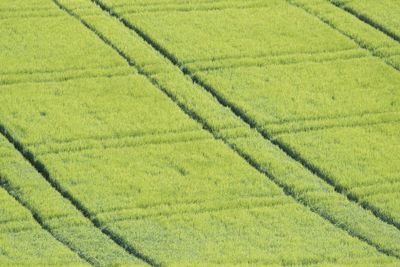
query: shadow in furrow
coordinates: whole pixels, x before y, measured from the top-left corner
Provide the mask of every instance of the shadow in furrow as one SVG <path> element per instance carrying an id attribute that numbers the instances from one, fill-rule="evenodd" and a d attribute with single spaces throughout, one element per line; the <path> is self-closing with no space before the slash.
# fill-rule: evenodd
<path id="1" fill-rule="evenodd" d="M 192 82 L 200 86 L 212 95 L 217 100 L 219 104 L 231 110 L 235 115 L 252 128 L 256 130 L 264 139 L 275 145 L 289 157 L 299 163 L 309 171 L 313 173 L 330 185 L 338 192 L 346 196 L 351 201 L 360 205 L 365 209 L 369 210 L 365 205 L 361 205 L 358 200 L 346 194 L 341 187 L 336 186 L 330 178 L 325 176 L 321 172 L 281 143 L 273 140 L 271 136 L 266 133 L 256 125 L 256 122 L 250 118 L 239 108 L 219 94 L 210 86 L 206 84 L 193 74 L 178 61 L 176 57 L 167 51 L 139 29 L 131 24 L 123 18 L 120 17 L 98 0 L 90 0 L 104 11 L 121 22 L 124 26 L 138 34 L 143 40 L 160 54 L 181 70 L 183 74 L 190 77 Z M 246 153 L 238 149 L 225 138 L 222 138 L 212 130 L 212 127 L 193 111 L 188 108 L 178 100 L 167 90 L 160 85 L 155 79 L 150 77 L 137 66 L 133 63 L 131 59 L 104 36 L 78 16 L 69 11 L 64 7 L 56 2 L 58 0 L 52 0 L 62 9 L 80 21 L 86 27 L 96 34 L 103 41 L 112 48 L 132 66 L 137 68 L 140 74 L 148 78 L 150 82 L 165 94 L 186 114 L 191 118 L 201 124 L 205 130 L 209 131 L 213 135 L 215 139 L 220 139 L 234 151 L 247 161 L 249 165 L 253 167 L 272 181 L 282 189 L 286 195 L 290 196 L 300 203 L 309 208 L 313 212 L 317 214 L 335 226 L 343 230 L 352 236 L 372 246 L 386 255 L 395 257 L 400 259 L 399 255 L 394 255 L 391 251 L 385 250 L 362 236 L 355 234 L 350 230 L 343 226 L 335 219 L 327 215 L 323 214 L 314 208 L 308 206 L 301 198 L 299 199 L 286 185 L 281 183 L 273 176 L 272 176 L 260 166 Z M 377 218 L 392 225 L 394 224 L 387 220 L 384 217 L 380 218 L 377 213 L 374 213 Z"/>
<path id="2" fill-rule="evenodd" d="M 349 201 L 357 203 L 366 210 L 370 211 L 380 220 L 395 227 L 400 231 L 400 225 L 395 223 L 393 219 L 386 216 L 375 207 L 360 202 L 343 187 L 335 184 L 333 179 L 326 175 L 318 168 L 280 142 L 273 140 L 271 136 L 260 128 L 253 119 L 247 116 L 240 108 L 236 107 L 234 103 L 226 99 L 209 85 L 205 83 L 188 69 L 184 67 L 174 55 L 169 52 L 150 37 L 142 31 L 120 16 L 98 0 L 89 0 L 108 13 L 111 16 L 119 20 L 123 25 L 136 33 L 154 49 L 176 66 L 181 70 L 183 74 L 191 78 L 192 82 L 204 88 L 208 92 L 223 106 L 230 109 L 233 113 L 252 128 L 256 130 L 260 134 L 267 140 L 278 147 L 289 157 L 301 164 L 305 168 L 333 187 L 334 187 L 335 191 L 346 196 Z M 183 110 L 184 106 L 176 101 L 165 89 L 161 89 Z M 286 1 L 290 4 L 302 9 L 311 15 L 315 16 L 306 10 L 288 1 Z M 333 26 L 320 18 L 319 18 L 322 22 L 327 24 L 335 30 L 340 31 Z M 341 31 L 342 34 L 356 42 L 363 48 L 359 43 L 351 37 Z M 194 113 L 186 109 L 185 113 L 189 114 L 193 119 Z M 199 121 L 204 125 L 206 125 L 201 118 L 196 115 L 196 120 Z M 129 62 L 132 61 L 125 54 L 124 58 Z M 210 127 L 203 127 L 209 131 L 214 135 Z M 396 69 L 394 66 L 385 61 L 387 64 Z M 157 82 L 152 80 L 153 84 Z M 159 89 L 160 85 L 156 85 Z M 239 153 L 236 149 L 235 151 Z"/>
<path id="3" fill-rule="evenodd" d="M 389 37 L 393 39 L 398 42 L 400 42 L 400 36 L 390 31 L 383 26 L 364 15 L 359 13 L 353 9 L 340 4 L 332 1 L 328 1 L 332 4 L 356 17 L 360 20 L 376 29 L 380 31 Z"/>
<path id="4" fill-rule="evenodd" d="M 16 194 L 9 185 L 6 179 L 3 179 L 0 175 L 0 187 L 1 187 L 20 204 L 29 211 L 34 219 L 41 227 L 41 228 L 50 233 L 51 236 L 75 253 L 81 258 L 90 264 L 95 265 L 93 261 L 78 250 L 69 245 L 69 243 L 63 240 L 56 236 L 53 232 L 43 221 L 39 214 L 20 198 L 17 193 Z M 9 142 L 13 144 L 16 149 L 21 153 L 22 146 L 11 137 L 5 129 L 3 125 L 0 125 L 0 132 Z M 31 161 L 26 158 L 29 162 Z"/>
<path id="5" fill-rule="evenodd" d="M 354 42 L 360 47 L 367 50 L 371 53 L 371 55 L 380 59 L 386 64 L 391 67 L 400 72 L 400 68 L 398 66 L 394 65 L 380 56 L 376 54 L 376 52 L 372 49 L 368 47 L 360 41 L 353 37 L 352 36 L 331 23 L 330 21 L 322 17 L 312 13 L 312 12 L 298 4 L 294 3 L 290 0 L 286 0 L 287 3 L 300 9 L 312 16 L 315 17 L 325 24 L 326 24 L 334 30 L 338 32 L 344 36 L 348 38 Z M 349 11 L 345 10 L 338 5 L 333 4 L 331 1 L 329 1 L 332 5 L 344 11 L 346 11 L 351 14 Z M 374 26 L 368 23 L 367 24 L 375 28 Z M 356 18 L 360 19 L 359 17 Z"/>
<path id="6" fill-rule="evenodd" d="M 92 217 L 88 209 L 81 203 L 71 195 L 68 191 L 64 190 L 58 182 L 52 178 L 43 163 L 35 159 L 34 155 L 29 150 L 25 149 L 21 143 L 12 136 L 8 132 L 3 125 L 0 125 L 0 132 L 8 141 L 14 145 L 15 149 L 19 151 L 20 153 L 36 170 L 59 194 L 67 200 L 88 219 L 92 222 L 94 226 L 107 236 L 114 242 L 130 254 L 153 266 L 158 266 L 152 259 L 140 253 L 121 237 L 106 228 L 103 228 L 98 220 Z M 44 229 L 54 236 L 58 240 L 75 252 L 89 263 L 95 265 L 90 260 L 68 245 L 68 243 L 59 240 L 43 222 L 38 214 L 34 210 L 30 209 L 28 205 L 21 200 L 14 194 L 8 190 L 6 186 L 2 185 L 20 204 L 29 209 L 35 219 L 42 227 Z"/>

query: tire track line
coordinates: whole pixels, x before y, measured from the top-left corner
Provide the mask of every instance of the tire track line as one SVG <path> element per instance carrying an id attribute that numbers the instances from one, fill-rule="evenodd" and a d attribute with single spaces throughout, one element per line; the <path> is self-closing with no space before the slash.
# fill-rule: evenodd
<path id="1" fill-rule="evenodd" d="M 226 99 L 209 85 L 204 82 L 181 64 L 177 58 L 138 28 L 131 24 L 125 19 L 120 17 L 109 8 L 98 0 L 90 0 L 111 16 L 119 20 L 123 25 L 137 34 L 147 43 L 164 57 L 168 59 L 171 63 L 180 68 L 183 74 L 191 78 L 192 82 L 200 86 L 216 98 L 219 104 L 229 109 L 239 118 L 260 134 L 266 140 L 275 145 L 289 157 L 300 164 L 309 171 L 330 185 L 339 193 L 346 196 L 349 201 L 356 203 L 366 210 L 370 211 L 380 220 L 395 227 L 400 231 L 400 224 L 396 223 L 393 219 L 388 219 L 376 208 L 359 203 L 358 200 L 351 195 L 342 187 L 334 183 L 333 179 L 322 172 L 322 170 L 313 165 L 293 151 L 287 146 L 282 143 L 275 140 L 269 135 L 262 131 L 253 119 L 247 116 L 230 101 Z M 223 141 L 231 147 L 254 167 L 260 172 L 266 175 L 278 185 L 289 195 L 295 198 L 294 194 L 286 187 L 274 178 L 269 175 L 258 166 L 256 162 L 246 155 L 234 148 L 224 140 Z M 205 125 L 204 129 L 209 131 L 218 139 L 222 139 L 214 134 L 211 128 L 207 125 L 196 115 L 189 111 L 164 89 L 162 89 L 183 111 Z M 360 235 L 359 239 L 364 241 L 381 251 L 382 249 L 368 241 Z M 293 5 L 304 10 L 313 16 L 315 16 L 306 10 L 292 3 L 287 0 L 289 4 Z M 328 220 L 335 225 L 331 219 L 324 217 Z M 387 255 L 392 253 L 382 251 Z M 157 83 L 153 79 L 152 84 Z M 132 61 L 125 55 L 126 59 Z M 347 35 L 348 38 L 354 39 Z M 316 213 L 323 217 L 320 213 Z M 400 258 L 398 255 L 394 257 Z M 161 87 L 157 85 L 158 89 Z"/>
<path id="2" fill-rule="evenodd" d="M 39 224 L 42 229 L 46 231 L 55 239 L 70 250 L 76 254 L 85 261 L 91 265 L 95 266 L 95 263 L 88 258 L 82 253 L 79 251 L 75 249 L 66 242 L 63 240 L 57 237 L 49 227 L 44 224 L 43 220 L 37 212 L 33 209 L 15 193 L 13 191 L 8 184 L 7 180 L 0 175 L 0 187 L 2 188 L 21 205 L 30 212 L 34 220 Z M 9 135 L 5 132 L 4 128 L 1 124 L 0 127 L 0 133 L 11 143 Z"/>
<path id="3" fill-rule="evenodd" d="M 85 74 L 73 76 L 67 77 L 61 77 L 53 79 L 48 79 L 28 80 L 24 80 L 14 81 L 4 82 L 0 81 L 0 90 L 2 86 L 3 87 L 15 85 L 28 84 L 39 84 L 57 82 L 64 82 L 76 80 L 80 80 L 93 79 L 99 78 L 120 77 L 124 77 L 132 75 L 134 75 L 134 73 L 113 73 L 111 74 L 87 75 Z"/>
<path id="4" fill-rule="evenodd" d="M 104 234 L 110 238 L 111 240 L 130 254 L 136 257 L 153 266 L 157 266 L 153 261 L 153 260 L 144 255 L 143 255 L 138 252 L 132 247 L 121 237 L 109 230 L 101 227 L 100 222 L 92 217 L 88 209 L 76 199 L 55 180 L 51 177 L 44 164 L 36 159 L 32 152 L 26 149 L 21 143 L 8 133 L 4 126 L 0 124 L 0 132 L 15 148 L 48 183 L 64 198 L 68 201 L 86 218 L 97 228 Z M 34 211 L 30 209 L 31 213 L 33 214 L 36 221 L 45 229 L 50 233 L 52 233 L 50 229 L 45 226 L 42 222 L 41 218 Z M 27 204 L 15 196 L 15 197 L 21 204 L 29 209 Z M 89 259 L 83 258 L 87 261 L 92 265 L 95 265 Z M 84 256 L 78 253 L 81 257 L 85 257 Z M 70 249 L 75 252 L 71 247 Z"/>
<path id="5" fill-rule="evenodd" d="M 386 255 L 400 259 L 400 256 L 393 253 L 389 250 L 383 248 L 359 234 L 355 234 L 349 229 L 339 224 L 337 220 L 329 215 L 324 214 L 313 208 L 297 198 L 294 192 L 292 192 L 288 186 L 282 183 L 275 177 L 266 171 L 254 160 L 250 156 L 236 148 L 236 146 L 230 143 L 226 138 L 222 138 L 216 133 L 212 129 L 206 122 L 193 111 L 189 109 L 164 88 L 153 78 L 146 75 L 146 73 L 141 71 L 139 67 L 135 65 L 129 57 L 104 36 L 77 15 L 70 13 L 67 8 L 57 2 L 57 0 L 52 0 L 58 4 L 60 8 L 64 10 L 77 19 L 86 27 L 92 31 L 108 45 L 112 48 L 129 63 L 129 65 L 138 69 L 139 74 L 143 75 L 149 79 L 151 83 L 159 89 L 165 94 L 187 115 L 192 119 L 203 125 L 203 129 L 207 130 L 213 135 L 215 139 L 223 141 L 229 147 L 246 161 L 251 166 L 264 175 L 282 189 L 285 194 L 291 197 L 296 201 L 306 207 L 331 224 L 335 227 L 342 230 L 351 236 L 373 247 L 378 251 Z M 290 158 L 300 163 L 296 158 L 288 154 L 281 145 L 273 141 L 259 129 L 251 119 L 245 116 L 233 105 L 221 97 L 210 87 L 205 84 L 199 79 L 191 74 L 188 70 L 184 68 L 176 58 L 165 49 L 159 45 L 139 29 L 133 26 L 124 19 L 114 13 L 103 4 L 97 0 L 91 0 L 91 2 L 98 6 L 112 17 L 121 22 L 124 26 L 138 34 L 143 40 L 160 54 L 167 59 L 174 65 L 180 68 L 183 74 L 190 77 L 192 82 L 200 86 L 216 98 L 219 104 L 229 109 L 239 118 L 253 129 L 254 129 L 266 140 L 277 146 Z M 359 205 L 354 199 L 347 198 L 350 202 L 354 202 Z M 303 165 L 309 171 L 315 174 L 314 172 Z"/>
<path id="6" fill-rule="evenodd" d="M 308 128 L 291 129 L 274 131 L 270 134 L 274 136 L 275 136 L 283 134 L 294 134 L 303 132 L 307 132 L 322 131 L 332 129 L 346 128 L 353 127 L 375 126 L 376 125 L 387 124 L 396 123 L 400 121 L 400 117 L 395 119 L 388 120 L 384 121 L 366 122 L 357 123 L 339 124 L 335 125 L 319 126 L 312 126 Z"/>
<path id="7" fill-rule="evenodd" d="M 394 40 L 400 43 L 400 36 L 388 30 L 383 26 L 371 19 L 367 16 L 362 14 L 360 14 L 355 10 L 330 0 L 328 0 L 328 2 L 337 7 L 356 17 L 357 18 L 367 24 L 378 30 Z"/>
<path id="8" fill-rule="evenodd" d="M 376 54 L 376 53 L 373 49 L 369 48 L 364 44 L 344 31 L 340 29 L 334 25 L 327 19 L 323 18 L 323 16 L 320 16 L 315 14 L 306 8 L 298 4 L 294 3 L 290 0 L 285 0 L 287 3 L 302 10 L 311 16 L 315 17 L 325 24 L 327 25 L 344 36 L 350 39 L 354 42 L 360 47 L 370 52 L 372 56 L 378 58 L 384 62 L 384 63 L 398 71 L 400 71 L 400 68 L 392 64 L 384 58 Z M 332 4 L 334 6 L 344 11 L 343 9 Z"/>

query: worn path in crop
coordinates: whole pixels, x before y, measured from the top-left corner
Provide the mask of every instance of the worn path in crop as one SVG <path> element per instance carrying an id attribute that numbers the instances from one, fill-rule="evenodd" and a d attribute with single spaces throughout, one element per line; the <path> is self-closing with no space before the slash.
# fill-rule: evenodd
<path id="1" fill-rule="evenodd" d="M 213 94 L 223 106 L 227 106 L 240 118 L 252 127 L 258 129 L 263 136 L 277 145 L 291 157 L 300 162 L 304 166 L 324 180 L 335 187 L 336 190 L 347 195 L 348 199 L 357 201 L 359 197 L 353 195 L 340 185 L 336 185 L 334 180 L 323 172 L 320 168 L 314 165 L 294 151 L 288 145 L 281 141 L 276 139 L 272 140 L 272 134 L 268 134 L 268 126 L 263 129 L 254 122 L 254 119 L 247 115 L 234 104 L 212 87 L 212 85 L 206 84 L 189 68 L 186 68 L 184 63 L 179 61 L 180 60 L 157 42 L 157 38 L 152 38 L 144 33 L 140 28 L 140 24 L 137 26 L 132 25 L 126 15 L 131 12 L 118 12 L 120 6 L 113 6 L 109 7 L 99 1 L 95 1 L 100 7 L 111 15 L 116 17 L 121 20 L 124 25 L 137 33 L 155 49 L 168 59 L 174 64 L 180 66 L 184 73 L 190 76 L 192 80 Z M 311 125 L 304 129 L 326 129 L 330 127 L 366 125 L 372 125 L 376 123 L 389 122 L 395 122 L 399 120 L 398 115 L 398 111 L 392 112 L 368 112 L 364 111 L 359 114 L 334 117 L 334 122 L 327 126 L 321 123 L 321 118 L 318 117 L 318 125 Z M 384 214 L 376 207 L 372 205 L 363 203 L 363 207 L 371 210 L 381 219 L 388 223 L 394 224 L 398 229 L 398 223 L 394 222 L 393 219 Z M 368 55 L 359 51 L 354 58 L 359 58 L 361 54 L 365 57 Z M 350 54 L 344 55 L 344 59 L 351 59 Z M 185 12 L 196 11 L 195 7 L 194 9 L 185 9 Z M 336 60 L 341 59 L 334 55 L 331 60 Z M 281 120 L 280 123 L 285 123 L 291 122 L 286 120 Z M 137 13 L 144 12 L 139 7 Z M 352 37 L 341 31 L 346 37 Z M 206 71 L 210 69 L 205 67 L 202 71 Z M 259 65 L 260 63 L 256 61 L 254 65 Z M 222 66 L 216 66 L 217 71 Z M 239 63 L 237 67 L 244 66 Z M 294 131 L 289 128 L 289 133 Z M 151 11 L 145 10 L 146 14 Z M 289 59 L 291 64 L 294 61 Z M 315 122 L 317 119 L 311 118 Z M 300 123 L 305 122 L 300 119 Z M 275 133 L 285 133 L 281 131 Z M 118 16 L 120 13 L 123 17 Z M 158 9 L 154 11 L 162 11 Z M 132 10 L 136 9 L 133 6 Z M 264 57 L 264 62 L 267 60 Z M 319 59 L 317 62 L 321 62 Z"/>
<path id="2" fill-rule="evenodd" d="M 361 182 L 354 186 L 336 178 L 347 174 L 331 170 L 321 160 L 321 151 L 331 151 L 332 156 L 340 158 L 342 146 L 351 147 L 357 143 L 348 136 L 364 141 L 371 134 L 380 140 L 396 140 L 398 115 L 396 85 L 398 73 L 370 56 L 370 51 L 335 35 L 321 23 L 295 9 L 287 9 L 299 16 L 321 33 L 339 39 L 332 44 L 327 43 L 309 52 L 309 41 L 302 51 L 295 50 L 269 54 L 267 46 L 261 55 L 235 54 L 236 48 L 216 49 L 211 59 L 194 43 L 179 51 L 175 47 L 177 34 L 165 38 L 163 31 L 155 30 L 146 21 L 154 13 L 167 27 L 169 22 L 159 15 L 167 9 L 178 22 L 186 13 L 199 12 L 200 17 L 217 12 L 222 16 L 245 16 L 247 12 L 253 12 L 262 18 L 264 12 L 275 12 L 287 8 L 285 1 L 253 1 L 247 5 L 240 1 L 208 3 L 145 6 L 81 0 L 77 1 L 53 1 L 57 5 L 48 9 L 58 17 L 66 16 L 67 29 L 79 28 L 82 36 L 90 36 L 90 44 L 73 42 L 75 47 L 90 49 L 85 53 L 93 59 L 87 63 L 79 59 L 80 55 L 74 49 L 75 60 L 68 61 L 71 66 L 57 66 L 58 61 L 24 66 L 2 75 L 2 101 L 9 103 L 3 111 L 2 133 L 15 148 L 22 164 L 30 169 L 37 182 L 57 199 L 56 210 L 42 210 L 44 204 L 29 204 L 39 194 L 20 183 L 21 173 L 2 173 L 8 188 L 35 216 L 45 229 L 91 264 L 104 265 L 115 263 L 149 264 L 154 265 L 180 263 L 234 263 L 307 264 L 312 263 L 395 264 L 400 255 L 400 238 L 394 202 L 380 202 L 373 198 L 370 190 L 360 190 L 360 185 L 373 186 L 373 177 L 367 182 L 357 170 L 350 173 Z M 294 73 L 286 85 L 289 89 L 298 79 L 315 75 L 301 70 L 309 69 L 332 75 L 332 70 L 351 70 L 354 64 L 366 67 L 348 77 L 341 77 L 343 84 L 337 84 L 336 72 L 331 78 L 333 84 L 354 86 L 356 77 L 374 89 L 376 82 L 361 79 L 382 68 L 381 79 L 385 84 L 383 101 L 373 105 L 368 98 L 362 99 L 372 105 L 347 113 L 333 109 L 323 93 L 314 105 L 304 105 L 305 99 L 296 99 L 297 104 L 306 108 L 317 107 L 313 116 L 298 115 L 281 113 L 278 106 L 266 111 L 260 109 L 258 102 L 241 94 L 253 86 L 252 94 L 269 103 L 263 94 L 265 84 L 278 85 L 282 69 Z M 298 255 L 290 256 L 284 253 L 289 241 L 288 234 L 295 236 Z M 341 99 L 352 96 L 344 90 L 330 100 L 339 99 L 339 105 L 346 105 Z M 347 159 L 356 167 L 358 155 L 350 152 Z M 260 234 L 255 229 L 262 231 L 261 236 L 272 236 L 272 244 L 259 240 Z M 266 97 L 275 97 L 283 107 L 288 107 L 279 95 L 267 93 Z M 387 173 L 385 179 L 395 184 L 394 169 Z M 59 215 L 57 209 L 64 211 L 63 204 L 75 215 Z M 317 248 L 321 246 L 331 250 L 329 258 Z M 194 35 L 187 35 L 184 28 L 180 35 L 191 42 Z M 311 255 L 302 249 L 306 236 Z M 13 103 L 17 93 L 24 96 L 19 103 Z M 72 219 L 59 226 L 60 216 Z M 393 102 L 389 110 L 382 110 L 387 101 Z M 311 237 L 308 229 L 325 238 Z M 35 121 L 40 127 L 29 126 L 26 121 Z M 341 136 L 345 142 L 329 144 Z M 290 216 L 281 214 L 282 208 L 291 211 Z M 384 145 L 381 152 L 397 149 Z M 322 110 L 320 105 L 328 105 L 332 110 Z M 248 247 L 250 255 L 243 254 L 243 247 Z M 63 34 L 56 38 L 64 46 Z M 277 250 L 266 256 L 266 252 L 277 246 Z M 380 152 L 365 160 L 381 157 Z M 389 157 L 383 161 L 393 164 L 393 158 Z M 341 255 L 339 251 L 349 251 L 348 256 Z M 255 40 L 252 49 L 256 49 L 259 40 Z M 322 92 L 330 86 L 321 84 Z"/>

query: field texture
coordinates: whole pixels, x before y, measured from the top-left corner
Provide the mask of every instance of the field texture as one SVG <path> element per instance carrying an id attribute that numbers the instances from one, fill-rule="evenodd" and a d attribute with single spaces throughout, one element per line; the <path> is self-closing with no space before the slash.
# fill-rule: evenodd
<path id="1" fill-rule="evenodd" d="M 395 0 L 94 0 L 4 0 L 0 2 L 0 266 L 249 266 L 269 265 L 354 266 L 400 266 L 400 2 Z"/>

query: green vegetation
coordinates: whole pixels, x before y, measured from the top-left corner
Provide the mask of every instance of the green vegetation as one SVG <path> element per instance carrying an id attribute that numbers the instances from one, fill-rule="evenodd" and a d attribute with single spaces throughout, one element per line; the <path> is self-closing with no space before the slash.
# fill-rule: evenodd
<path id="1" fill-rule="evenodd" d="M 398 123 L 389 123 L 384 125 L 380 124 L 369 126 L 360 127 L 329 129 L 312 132 L 302 132 L 294 134 L 284 134 L 277 137 L 277 139 L 290 146 L 292 150 L 296 151 L 309 160 L 311 164 L 320 168 L 326 175 L 335 179 L 335 183 L 341 186 L 351 195 L 365 205 L 370 206 L 375 210 L 397 225 L 400 225 L 399 196 L 399 173 L 400 164 L 398 156 L 400 147 L 398 135 L 400 129 Z"/>
<path id="2" fill-rule="evenodd" d="M 332 0 L 332 2 L 339 6 L 347 11 L 352 13 L 373 26 L 387 33 L 396 39 L 400 36 L 400 19 L 398 15 L 398 11 L 400 7 L 400 3 L 395 0 L 388 0 L 384 2 L 380 1 L 366 0 L 354 0 L 350 1 L 346 0 Z"/>
<path id="3" fill-rule="evenodd" d="M 0 201 L 1 205 L 0 212 L 0 266 L 16 266 L 65 265 L 85 266 L 85 261 L 81 259 L 72 251 L 63 245 L 55 239 L 47 232 L 35 221 L 30 213 L 2 188 L 0 188 Z M 4 183 L 3 178 L 0 183 Z"/>
<path id="4" fill-rule="evenodd" d="M 347 116 L 393 112 L 399 111 L 400 93 L 396 90 L 400 81 L 400 76 L 396 70 L 384 64 L 381 60 L 370 57 L 365 57 L 358 59 L 340 59 L 323 62 L 302 62 L 291 64 L 268 65 L 264 67 L 240 67 L 203 71 L 194 74 L 213 88 L 224 99 L 242 111 L 244 115 L 250 118 L 268 133 L 270 123 L 274 125 L 283 123 L 289 128 L 291 123 L 301 123 L 308 120 L 318 120 L 342 118 Z M 379 85 L 379 90 L 374 89 Z"/>
<path id="5" fill-rule="evenodd" d="M 368 3 L 363 5 L 364 9 L 366 5 L 370 7 L 361 11 L 361 8 L 351 9 L 340 7 L 344 1 L 312 0 L 314 1 L 300 0 L 288 0 L 294 5 L 315 16 L 325 23 L 331 26 L 332 28 L 353 40 L 360 46 L 369 50 L 374 55 L 382 58 L 390 65 L 394 67 L 398 70 L 400 69 L 400 58 L 398 54 L 400 48 L 399 39 L 388 30 L 363 15 L 358 14 L 357 12 L 367 12 L 369 16 L 377 11 L 371 12 L 371 7 L 378 5 L 385 6 L 386 11 L 392 7 L 392 11 L 385 15 L 395 14 L 399 11 L 393 5 L 393 1 L 385 1 L 386 4 L 369 1 L 354 1 L 355 5 L 350 6 L 359 6 L 361 2 Z M 378 19 L 379 23 L 387 20 L 385 16 Z M 398 21 L 398 16 L 394 16 L 392 20 Z M 333 3 L 337 5 L 336 7 Z"/>
<path id="6" fill-rule="evenodd" d="M 76 195 L 80 202 L 85 204 L 101 223 L 102 227 L 110 229 L 125 238 L 127 242 L 144 254 L 149 255 L 157 262 L 169 264 L 190 262 L 202 264 L 213 263 L 290 263 L 368 262 L 379 255 L 367 246 L 358 246 L 359 240 L 350 237 L 288 197 L 265 177 L 249 167 L 247 163 L 224 145 L 212 140 L 156 144 L 119 148 L 97 149 L 73 153 L 62 153 L 41 155 L 39 159 L 49 168 L 49 172 Z M 286 253 L 287 249 L 296 247 L 296 253 L 291 256 Z M 378 257 L 377 262 L 386 262 L 384 258 Z M 91 183 L 92 177 L 96 177 L 96 183 Z M 259 236 L 268 236 L 269 242 Z M 346 256 L 340 251 L 346 251 Z"/>
<path id="7" fill-rule="evenodd" d="M 142 263 L 128 254 L 125 250 L 118 246 L 98 229 L 80 212 L 74 206 L 69 199 L 65 198 L 36 171 L 4 137 L 0 137 L 0 163 L 1 169 L 0 176 L 2 187 L 7 188 L 10 194 L 16 197 L 27 209 L 16 205 L 9 195 L 5 200 L 4 210 L 0 210 L 1 218 L 0 224 L 1 228 L 1 248 L 5 250 L 4 254 L 4 264 L 15 266 L 20 264 L 27 265 L 43 265 L 47 263 L 53 265 L 73 264 L 75 262 L 85 263 L 85 261 L 70 260 L 77 257 L 71 250 L 80 255 L 88 263 L 98 265 L 108 265 L 121 263 L 128 265 Z M 28 215 L 28 208 L 34 214 L 46 232 Z M 21 246 L 26 246 L 29 251 L 26 255 Z M 18 240 L 14 243 L 10 242 L 11 238 Z M 35 241 L 36 245 L 28 246 Z M 37 244 L 44 247 L 36 248 Z M 45 240 L 41 245 L 41 239 Z M 0 258 L 1 266 L 3 259 Z"/>
<path id="8" fill-rule="evenodd" d="M 393 21 L 371 11 L 380 5 L 358 1 L 295 0 L 251 1 L 202 0 L 198 1 L 176 0 L 155 1 L 129 0 L 42 0 L 0 3 L 0 59 L 9 65 L 0 71 L 0 198 L 6 208 L 0 210 L 0 265 L 152 265 L 190 266 L 231 265 L 318 265 L 398 266 L 400 257 L 399 170 L 399 130 L 400 76 L 396 59 L 399 43 L 387 33 L 396 31 Z M 356 16 L 359 9 L 365 10 L 365 15 L 389 31 L 364 22 Z M 390 13 L 397 14 L 394 2 Z"/>
<path id="9" fill-rule="evenodd" d="M 383 2 L 381 1 L 361 0 L 355 1 L 332 1 L 332 2 L 348 12 L 356 16 L 361 20 L 387 35 L 398 42 L 400 42 L 400 20 L 398 12 L 400 8 L 400 3 L 394 0 L 390 0 Z M 400 69 L 400 45 L 397 43 L 396 45 L 392 45 L 389 47 L 384 47 L 377 50 L 376 54 L 387 59 L 390 64 Z"/>
<path id="10" fill-rule="evenodd" d="M 214 61 L 222 59 L 254 57 L 277 55 L 283 55 L 303 53 L 331 52 L 341 50 L 358 48 L 352 41 L 340 39 L 340 34 L 320 25 L 318 21 L 296 8 L 280 0 L 268 1 L 263 7 L 244 9 L 218 9 L 207 12 L 192 10 L 185 12 L 149 12 L 120 15 L 153 39 L 157 44 L 167 49 L 170 54 L 180 62 L 185 63 L 196 61 Z"/>

